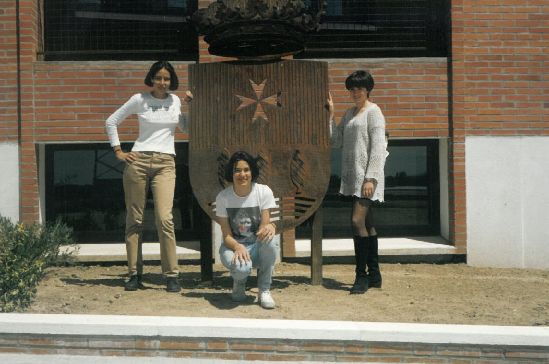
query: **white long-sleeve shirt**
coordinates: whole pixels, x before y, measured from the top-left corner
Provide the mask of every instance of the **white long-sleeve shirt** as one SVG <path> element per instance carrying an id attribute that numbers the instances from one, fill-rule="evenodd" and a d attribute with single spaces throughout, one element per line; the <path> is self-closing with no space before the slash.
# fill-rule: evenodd
<path id="1" fill-rule="evenodd" d="M 188 132 L 188 123 L 186 115 L 181 112 L 181 101 L 177 95 L 170 94 L 164 99 L 155 98 L 150 92 L 142 92 L 134 95 L 123 105 L 110 116 L 106 121 L 106 130 L 112 147 L 120 145 L 117 127 L 130 115 L 135 114 L 138 116 L 139 128 L 139 135 L 133 146 L 132 151 L 148 151 L 165 153 L 175 155 L 174 141 L 175 129 L 177 125 L 184 132 Z"/>
<path id="2" fill-rule="evenodd" d="M 362 184 L 366 178 L 373 178 L 378 182 L 372 200 L 384 201 L 384 167 L 387 154 L 387 145 L 385 137 L 385 119 L 380 109 L 376 104 L 369 102 L 368 106 L 362 111 L 353 116 L 355 108 L 350 108 L 344 115 L 340 124 L 336 126 L 334 120 L 330 122 L 331 141 L 333 147 L 342 149 L 340 193 L 344 195 L 362 197 Z"/>

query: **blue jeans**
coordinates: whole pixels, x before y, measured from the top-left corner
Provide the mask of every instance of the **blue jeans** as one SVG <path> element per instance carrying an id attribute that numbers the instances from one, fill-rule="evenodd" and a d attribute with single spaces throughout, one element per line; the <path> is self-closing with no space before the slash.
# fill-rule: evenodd
<path id="1" fill-rule="evenodd" d="M 260 291 L 269 290 L 271 285 L 274 265 L 280 250 L 280 235 L 275 235 L 269 243 L 256 242 L 251 244 L 245 244 L 251 258 L 251 262 L 247 262 L 242 264 L 238 262 L 233 263 L 234 251 L 226 247 L 222 243 L 219 252 L 222 264 L 229 270 L 234 280 L 238 281 L 245 280 L 251 274 L 252 268 L 257 268 L 258 272 L 258 288 Z"/>

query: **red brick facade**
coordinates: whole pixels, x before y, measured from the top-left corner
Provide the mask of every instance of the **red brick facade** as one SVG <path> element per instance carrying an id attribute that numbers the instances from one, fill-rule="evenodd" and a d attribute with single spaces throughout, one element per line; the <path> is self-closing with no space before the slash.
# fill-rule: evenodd
<path id="1" fill-rule="evenodd" d="M 211 337 L 198 338 L 178 337 L 92 336 L 68 335 L 35 335 L 25 334 L 5 334 L 0 337 L 0 353 L 36 355 L 81 355 L 99 357 L 134 357 L 138 360 L 145 358 L 184 358 L 200 360 L 279 361 L 319 362 L 394 363 L 402 362 L 417 363 L 485 364 L 508 363 L 541 363 L 549 361 L 549 352 L 545 346 L 523 346 L 441 343 L 352 341 L 346 340 L 313 340 L 260 338 L 248 339 L 236 338 L 232 339 Z"/>
<path id="2" fill-rule="evenodd" d="M 465 165 L 465 137 L 472 135 L 549 135 L 549 122 L 546 109 L 548 84 L 546 80 L 548 32 L 547 25 L 548 3 L 543 0 L 451 0 L 452 37 L 451 60 L 452 90 L 450 124 L 451 139 L 449 180 L 450 184 L 450 233 L 457 248 L 466 246 Z"/>
<path id="3" fill-rule="evenodd" d="M 18 142 L 17 107 L 17 46 L 16 23 L 16 10 L 12 1 L 0 0 L 0 45 L 0 84 L 0 141 Z"/>
<path id="4" fill-rule="evenodd" d="M 449 138 L 450 239 L 463 254 L 466 245 L 465 166 L 464 142 L 467 135 L 549 135 L 549 123 L 546 110 L 547 96 L 546 62 L 547 58 L 547 1 L 540 0 L 451 0 L 452 45 L 450 58 L 342 59 L 329 61 L 330 86 L 339 116 L 349 106 L 343 80 L 353 70 L 367 68 L 374 74 L 376 85 L 371 97 L 385 112 L 388 130 L 392 138 Z M 40 62 L 42 12 L 38 0 L 19 0 L 19 11 L 21 116 L 17 112 L 17 24 L 16 1 L 0 1 L 0 141 L 21 141 L 21 180 L 20 217 L 24 222 L 37 221 L 39 212 L 39 200 L 36 143 L 49 142 L 105 142 L 104 119 L 132 94 L 143 88 L 143 78 L 150 62 L 115 61 L 89 62 Z M 187 63 L 175 61 L 180 79 L 179 94 L 188 87 Z M 136 124 L 126 123 L 121 130 L 121 140 L 131 141 L 136 138 Z M 200 62 L 219 60 L 207 54 L 207 45 L 201 41 Z M 186 136 L 178 133 L 177 140 L 184 140 Z M 199 6 L 205 6 L 211 1 L 200 1 Z"/>

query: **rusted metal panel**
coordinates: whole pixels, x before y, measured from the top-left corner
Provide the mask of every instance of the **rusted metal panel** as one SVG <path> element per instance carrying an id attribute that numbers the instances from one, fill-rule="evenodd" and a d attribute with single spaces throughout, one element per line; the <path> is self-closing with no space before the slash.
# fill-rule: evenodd
<path id="1" fill-rule="evenodd" d="M 293 228 L 308 218 L 319 206 L 327 190 L 330 174 L 329 114 L 324 106 L 328 97 L 328 82 L 327 63 L 321 62 L 292 60 L 258 64 L 224 63 L 196 64 L 189 67 L 190 85 L 195 98 L 190 107 L 190 178 L 193 191 L 201 206 L 211 218 L 215 219 L 214 204 L 217 193 L 228 185 L 223 177 L 225 165 L 234 151 L 245 150 L 257 158 L 260 171 L 258 182 L 269 185 L 280 202 L 280 209 L 273 214 L 279 217 L 278 230 Z"/>

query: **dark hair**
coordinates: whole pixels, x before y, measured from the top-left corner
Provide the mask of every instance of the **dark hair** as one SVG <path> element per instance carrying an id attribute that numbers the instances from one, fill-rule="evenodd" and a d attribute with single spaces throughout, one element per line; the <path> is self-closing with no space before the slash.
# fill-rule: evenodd
<path id="1" fill-rule="evenodd" d="M 227 181 L 232 183 L 233 181 L 234 168 L 238 161 L 243 161 L 247 162 L 250 168 L 252 176 L 252 181 L 255 182 L 259 176 L 259 169 L 256 160 L 248 153 L 244 151 L 236 151 L 231 157 L 226 165 L 225 170 L 225 178 Z"/>
<path id="2" fill-rule="evenodd" d="M 160 70 L 164 68 L 170 73 L 170 83 L 169 90 L 173 91 L 178 89 L 179 83 L 177 75 L 172 65 L 167 61 L 157 61 L 151 65 L 150 69 L 146 76 L 144 80 L 145 85 L 152 87 L 153 85 L 153 79 Z"/>
<path id="3" fill-rule="evenodd" d="M 360 88 L 366 88 L 368 97 L 374 86 L 374 80 L 372 76 L 368 71 L 362 70 L 357 70 L 348 76 L 345 82 L 345 85 L 348 91 L 355 87 Z"/>

